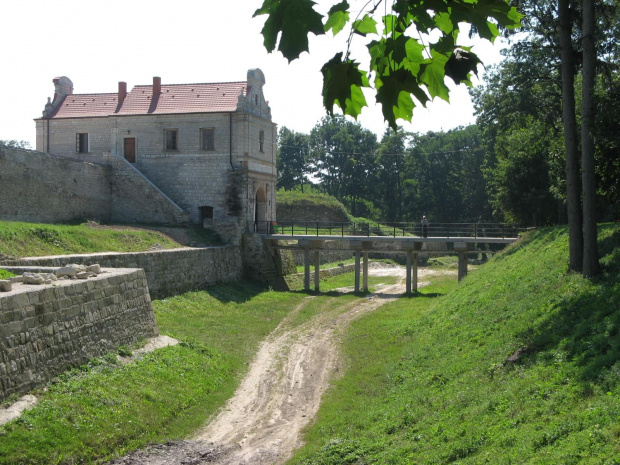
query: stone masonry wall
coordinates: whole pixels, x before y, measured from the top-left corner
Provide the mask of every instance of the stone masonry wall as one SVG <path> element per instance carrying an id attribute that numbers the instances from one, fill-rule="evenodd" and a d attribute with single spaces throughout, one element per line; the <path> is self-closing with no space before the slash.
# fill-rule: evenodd
<path id="1" fill-rule="evenodd" d="M 39 222 L 60 222 L 78 219 L 87 219 L 106 222 L 172 224 L 187 223 L 190 217 L 122 158 L 110 154 L 98 155 L 89 154 L 80 159 L 60 157 L 39 152 L 0 146 L 0 219 L 14 221 Z"/>
<path id="2" fill-rule="evenodd" d="M 109 221 L 111 211 L 111 187 L 112 171 L 110 167 L 93 163 L 85 163 L 79 160 L 57 157 L 43 153 L 28 150 L 11 148 L 0 145 L 0 219 L 15 221 L 38 222 L 60 222 L 80 218 L 85 218 L 100 221 Z"/>
<path id="3" fill-rule="evenodd" d="M 132 345 L 141 339 L 156 336 L 158 332 L 144 271 L 135 269 L 105 270 L 106 272 L 87 280 L 60 280 L 48 285 L 14 285 L 13 291 L 0 293 L 0 401 L 12 394 L 21 394 L 43 384 L 72 366 L 79 366 L 94 357 L 101 356 L 123 345 Z"/>
<path id="4" fill-rule="evenodd" d="M 127 253 L 107 253 L 25 258 L 8 262 L 0 263 L 0 265 L 17 266 L 49 266 L 58 267 L 73 263 L 88 265 L 98 263 L 103 267 L 126 268 L 142 268 L 145 272 L 151 297 L 157 299 L 193 290 L 200 289 L 222 282 L 228 282 L 241 279 L 243 272 L 243 267 L 240 247 L 226 246 L 227 247 L 187 248 L 145 252 Z"/>

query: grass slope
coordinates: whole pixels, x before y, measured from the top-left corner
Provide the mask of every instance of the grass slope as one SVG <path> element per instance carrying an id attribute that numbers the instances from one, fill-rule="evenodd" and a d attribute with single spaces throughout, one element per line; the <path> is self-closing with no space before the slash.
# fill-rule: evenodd
<path id="1" fill-rule="evenodd" d="M 452 292 L 442 284 L 424 288 L 418 298 L 402 299 L 353 324 L 343 347 L 349 368 L 326 394 L 316 422 L 307 432 L 307 446 L 297 453 L 291 464 L 435 464 L 524 463 L 557 464 L 585 463 L 608 464 L 620 462 L 620 226 L 608 225 L 600 229 L 599 245 L 606 274 L 590 282 L 567 272 L 567 232 L 563 227 L 538 231 L 470 275 Z"/>
<path id="2" fill-rule="evenodd" d="M 154 246 L 161 248 L 173 248 L 180 245 L 159 232 L 129 227 L 120 227 L 116 228 L 85 224 L 76 225 L 54 224 L 43 224 L 16 222 L 0 221 L 0 256 L 19 257 L 57 255 L 81 253 L 91 253 L 108 251 L 125 252 L 145 251 Z"/>

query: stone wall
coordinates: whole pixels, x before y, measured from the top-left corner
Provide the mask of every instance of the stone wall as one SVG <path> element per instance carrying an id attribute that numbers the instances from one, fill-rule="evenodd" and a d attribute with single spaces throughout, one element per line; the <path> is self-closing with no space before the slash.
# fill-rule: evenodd
<path id="1" fill-rule="evenodd" d="M 58 157 L 34 151 L 12 148 L 0 145 L 0 219 L 14 221 L 37 222 L 60 222 L 79 218 L 100 221 L 109 221 L 111 214 L 111 199 L 112 171 L 109 166 Z"/>
<path id="2" fill-rule="evenodd" d="M 188 222 L 189 216 L 124 159 L 110 154 L 98 155 L 87 155 L 82 159 L 55 156 L 40 152 L 0 146 L 0 219 L 12 221 L 39 222 L 60 222 L 78 219 L 87 219 L 103 222 L 175 224 Z"/>
<path id="3" fill-rule="evenodd" d="M 73 263 L 88 265 L 93 264 L 99 264 L 103 267 L 124 268 L 141 268 L 145 271 L 151 296 L 157 299 L 207 287 L 222 282 L 228 282 L 241 279 L 243 274 L 243 265 L 240 247 L 226 246 L 227 247 L 187 248 L 145 252 L 127 253 L 107 253 L 45 257 L 35 257 L 3 262 L 0 265 L 15 266 L 47 266 L 58 267 Z"/>
<path id="4" fill-rule="evenodd" d="M 14 394 L 21 394 L 43 384 L 69 368 L 83 364 L 93 357 L 101 356 L 123 345 L 132 345 L 141 339 L 156 336 L 158 332 L 144 271 L 135 269 L 110 270 L 87 280 L 60 280 L 48 285 L 33 285 L 13 284 L 13 291 L 0 293 L 0 400 Z"/>
<path id="5" fill-rule="evenodd" d="M 344 241 L 328 241 L 324 246 L 330 250 L 320 250 L 320 264 L 333 263 L 350 259 L 354 256 L 354 251 L 349 248 L 349 243 Z M 295 265 L 304 265 L 304 254 L 303 250 L 293 250 L 293 256 L 295 261 Z"/>

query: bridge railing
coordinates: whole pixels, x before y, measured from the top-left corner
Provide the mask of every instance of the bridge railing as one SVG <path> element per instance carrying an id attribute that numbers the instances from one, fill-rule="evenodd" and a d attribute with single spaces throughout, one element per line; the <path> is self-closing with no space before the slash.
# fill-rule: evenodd
<path id="1" fill-rule="evenodd" d="M 380 236 L 403 237 L 424 237 L 425 235 L 421 224 L 409 222 L 388 223 L 368 222 L 338 222 L 308 221 L 284 222 L 260 221 L 254 223 L 254 232 L 265 234 L 276 234 L 293 236 L 297 235 L 330 236 L 358 236 L 365 237 Z M 486 238 L 515 238 L 524 230 L 513 225 L 507 225 L 495 223 L 431 223 L 427 226 L 426 237 L 451 238 L 461 237 Z"/>

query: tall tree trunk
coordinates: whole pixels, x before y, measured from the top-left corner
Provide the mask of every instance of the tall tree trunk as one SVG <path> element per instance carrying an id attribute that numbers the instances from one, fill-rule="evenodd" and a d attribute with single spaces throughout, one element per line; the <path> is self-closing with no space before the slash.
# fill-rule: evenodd
<path id="1" fill-rule="evenodd" d="M 579 165 L 579 156 L 577 140 L 577 124 L 575 110 L 574 66 L 573 51 L 571 36 L 572 29 L 570 17 L 570 9 L 569 0 L 558 0 L 558 10 L 560 31 L 561 68 L 562 90 L 562 112 L 566 158 L 566 180 L 567 202 L 567 213 L 569 233 L 569 270 L 582 272 L 583 258 L 583 245 L 582 216 L 580 200 Z"/>
<path id="2" fill-rule="evenodd" d="M 594 0 L 583 0 L 583 19 L 582 32 L 583 54 L 582 83 L 582 112 L 581 129 L 582 163 L 583 232 L 584 238 L 583 267 L 583 277 L 590 277 L 598 274 L 599 270 L 597 239 L 595 167 L 594 154 L 595 149 L 592 131 L 595 109 L 593 96 L 595 79 L 596 55 L 594 36 L 595 21 Z"/>

